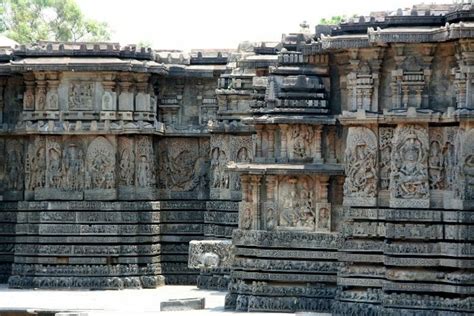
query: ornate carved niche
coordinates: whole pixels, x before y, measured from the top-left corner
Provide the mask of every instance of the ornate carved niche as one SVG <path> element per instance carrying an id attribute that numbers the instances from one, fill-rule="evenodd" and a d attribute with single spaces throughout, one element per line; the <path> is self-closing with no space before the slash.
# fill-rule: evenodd
<path id="1" fill-rule="evenodd" d="M 344 185 L 344 205 L 359 206 L 376 206 L 377 188 L 378 179 L 377 172 L 378 168 L 377 163 L 377 137 L 373 131 L 366 127 L 349 127 L 346 146 L 345 157 L 345 167 L 346 179 Z"/>
<path id="2" fill-rule="evenodd" d="M 70 111 L 85 110 L 92 111 L 94 108 L 94 104 L 96 89 L 94 82 L 88 81 L 75 80 L 69 83 L 68 102 L 68 107 Z"/>
<path id="3" fill-rule="evenodd" d="M 251 163 L 254 159 L 252 136 L 230 136 L 229 140 L 230 152 L 230 160 L 234 161 L 238 163 Z M 240 192 L 241 188 L 240 178 L 239 174 L 235 172 L 231 172 L 229 176 L 230 176 L 230 187 L 232 198 L 239 199 L 242 197 Z"/>
<path id="4" fill-rule="evenodd" d="M 207 196 L 209 185 L 208 171 L 209 169 L 209 141 L 202 139 L 169 138 L 160 141 L 159 147 L 160 149 L 158 157 L 159 170 L 158 183 L 158 188 L 162 190 L 160 194 L 171 194 L 171 197 L 179 197 L 183 198 L 194 192 L 195 198 Z"/>
<path id="5" fill-rule="evenodd" d="M 31 138 L 28 144 L 27 152 L 25 162 L 25 190 L 32 192 L 36 189 L 45 187 L 46 181 L 46 138 L 44 137 L 36 136 Z M 31 199 L 33 196 L 27 196 L 26 199 Z"/>
<path id="6" fill-rule="evenodd" d="M 115 175 L 116 164 L 115 160 L 116 154 L 116 149 L 114 144 L 109 140 L 103 136 L 99 136 L 90 143 L 87 150 L 86 163 L 86 175 L 85 177 L 86 199 L 97 199 L 101 200 L 106 199 L 112 199 L 116 198 L 116 173 Z"/>
<path id="7" fill-rule="evenodd" d="M 457 208 L 462 209 L 468 209 L 474 207 L 474 129 L 472 128 L 466 131 L 464 128 L 459 130 L 458 138 L 457 145 L 458 143 L 457 154 L 458 161 L 457 176 L 454 187 L 455 198 L 457 201 Z"/>
<path id="8" fill-rule="evenodd" d="M 358 49 L 350 50 L 349 69 L 349 73 L 347 76 L 347 83 L 348 101 L 351 111 L 361 110 L 377 112 L 378 110 L 378 98 L 379 76 L 379 71 L 381 62 L 379 59 L 381 50 L 379 49 L 365 53 L 370 55 L 363 58 L 361 53 Z M 368 61 L 364 59 L 368 57 Z"/>
<path id="9" fill-rule="evenodd" d="M 390 187 L 391 194 L 390 203 L 390 207 L 417 208 L 429 208 L 429 189 L 428 166 L 429 145 L 428 132 L 426 127 L 421 125 L 401 124 L 395 129 L 392 144 Z"/>
<path id="10" fill-rule="evenodd" d="M 408 51 L 402 44 L 393 46 L 396 52 L 395 60 L 397 64 L 396 69 L 392 71 L 391 91 L 392 93 L 392 109 L 407 109 L 408 107 L 423 108 L 428 107 L 428 86 L 430 82 L 431 74 L 431 62 L 433 58 L 434 46 L 429 44 L 423 45 L 422 53 Z"/>

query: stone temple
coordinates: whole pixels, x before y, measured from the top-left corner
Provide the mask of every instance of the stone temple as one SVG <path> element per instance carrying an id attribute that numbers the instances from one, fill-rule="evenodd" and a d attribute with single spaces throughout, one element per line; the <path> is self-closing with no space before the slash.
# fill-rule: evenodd
<path id="1" fill-rule="evenodd" d="M 242 311 L 314 311 L 345 315 L 465 315 L 474 312 L 474 6 L 464 3 L 447 5 L 417 5 L 410 9 L 376 13 L 331 26 L 317 26 L 313 32 L 304 23 L 300 32 L 283 35 L 280 42 L 243 43 L 236 50 L 179 52 L 144 49 L 112 43 L 64 43 L 48 42 L 0 48 L 0 280 L 13 288 L 94 289 L 151 288 L 166 284 L 197 284 L 200 288 L 227 289 L 226 308 Z"/>

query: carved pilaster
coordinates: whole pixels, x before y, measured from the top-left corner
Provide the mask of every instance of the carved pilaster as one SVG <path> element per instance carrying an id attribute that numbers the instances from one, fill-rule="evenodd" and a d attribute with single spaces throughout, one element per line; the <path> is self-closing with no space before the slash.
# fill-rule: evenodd
<path id="1" fill-rule="evenodd" d="M 41 111 L 45 110 L 46 104 L 46 88 L 47 82 L 45 81 L 46 77 L 45 73 L 35 73 L 36 86 L 35 93 L 35 110 L 37 111 Z"/>
<path id="2" fill-rule="evenodd" d="M 119 104 L 118 109 L 119 107 L 119 111 L 133 111 L 134 109 L 134 101 L 132 89 L 132 84 L 130 76 L 125 74 L 120 76 L 119 87 L 120 87 Z"/>
<path id="3" fill-rule="evenodd" d="M 274 125 L 267 125 L 266 128 L 267 132 L 268 148 L 268 159 L 272 161 L 274 161 L 275 155 L 275 132 L 276 126 Z"/>
<path id="4" fill-rule="evenodd" d="M 104 89 L 104 92 L 102 96 L 102 103 L 101 107 L 102 111 L 116 111 L 117 107 L 117 98 L 115 90 L 116 83 L 115 81 L 116 75 L 113 73 L 104 73 L 103 78 L 102 84 Z"/>
<path id="5" fill-rule="evenodd" d="M 26 111 L 33 111 L 35 108 L 35 86 L 34 75 L 31 73 L 25 73 L 24 76 L 25 90 L 23 100 L 23 110 Z"/>
<path id="6" fill-rule="evenodd" d="M 55 111 L 59 110 L 59 97 L 58 93 L 59 79 L 58 81 L 59 74 L 57 73 L 48 73 L 46 74 L 47 80 L 47 84 L 46 105 L 46 110 L 51 110 Z"/>
<path id="7" fill-rule="evenodd" d="M 263 157 L 262 150 L 263 125 L 255 125 L 256 132 L 256 157 L 257 159 L 261 159 Z"/>
<path id="8" fill-rule="evenodd" d="M 287 146 L 288 148 L 287 141 L 288 125 L 286 124 L 279 124 L 280 132 L 281 146 L 280 151 L 281 149 L 280 158 L 282 162 L 284 162 L 288 161 L 288 151 Z"/>
<path id="9" fill-rule="evenodd" d="M 314 133 L 314 144 L 313 142 L 314 150 L 314 156 L 313 161 L 316 163 L 321 163 L 323 162 L 322 153 L 322 126 L 318 125 L 313 127 Z"/>

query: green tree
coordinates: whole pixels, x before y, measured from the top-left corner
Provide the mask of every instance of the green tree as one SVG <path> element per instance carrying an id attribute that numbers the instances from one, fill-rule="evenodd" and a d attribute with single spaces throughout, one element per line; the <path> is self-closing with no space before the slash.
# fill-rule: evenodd
<path id="1" fill-rule="evenodd" d="M 346 19 L 346 16 L 344 15 L 340 16 L 333 16 L 329 18 L 322 18 L 319 23 L 321 25 L 337 25 L 341 23 L 342 21 Z"/>
<path id="2" fill-rule="evenodd" d="M 4 32 L 6 36 L 20 43 L 32 43 L 42 40 L 65 41 L 105 41 L 110 39 L 110 32 L 106 23 L 93 20 L 85 17 L 80 8 L 74 0 L 0 0 L 0 32 Z"/>

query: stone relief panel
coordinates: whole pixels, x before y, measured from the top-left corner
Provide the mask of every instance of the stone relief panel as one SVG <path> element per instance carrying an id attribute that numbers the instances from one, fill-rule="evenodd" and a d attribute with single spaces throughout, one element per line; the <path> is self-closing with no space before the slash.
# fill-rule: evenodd
<path id="1" fill-rule="evenodd" d="M 69 110 L 92 110 L 94 105 L 95 89 L 95 85 L 93 82 L 81 81 L 74 81 L 69 84 L 68 104 Z"/>
<path id="2" fill-rule="evenodd" d="M 147 188 L 154 187 L 156 183 L 155 153 L 152 138 L 148 136 L 140 136 L 136 138 L 136 153 L 137 157 L 136 166 L 135 179 L 135 183 L 138 188 Z"/>
<path id="3" fill-rule="evenodd" d="M 346 149 L 345 154 L 345 168 L 346 177 L 344 185 L 344 204 L 355 206 L 376 206 L 377 185 L 378 181 L 377 170 L 377 137 L 373 131 L 365 127 L 350 127 L 348 132 Z"/>
<path id="4" fill-rule="evenodd" d="M 22 191 L 24 187 L 24 158 L 23 141 L 20 139 L 7 139 L 5 145 L 7 151 L 6 156 L 6 191 L 10 191 L 11 199 L 15 199 L 20 198 L 20 194 L 16 192 Z"/>
<path id="5" fill-rule="evenodd" d="M 29 144 L 28 143 L 27 156 L 25 162 L 25 190 L 29 191 L 33 191 L 37 188 L 44 188 L 46 181 L 46 141 L 44 137 L 38 136 L 31 138 Z"/>
<path id="6" fill-rule="evenodd" d="M 296 160 L 300 161 L 312 160 L 313 154 L 311 146 L 314 141 L 314 132 L 312 126 L 306 125 L 292 125 L 289 129 L 287 138 L 288 140 L 288 151 L 290 160 Z"/>
<path id="7" fill-rule="evenodd" d="M 457 178 L 455 182 L 455 198 L 461 200 L 467 201 L 467 207 L 472 206 L 472 202 L 474 199 L 474 129 L 467 130 L 463 129 L 460 129 L 457 141 L 459 145 L 458 154 L 458 169 Z M 465 206 L 461 207 L 465 209 Z"/>
<path id="8" fill-rule="evenodd" d="M 116 198 L 116 176 L 115 172 L 116 164 L 116 149 L 114 144 L 105 137 L 99 136 L 90 143 L 87 150 L 86 163 L 86 174 L 85 179 L 86 199 L 112 199 Z"/>
<path id="9" fill-rule="evenodd" d="M 206 139 L 192 138 L 168 138 L 160 141 L 159 146 L 158 162 L 159 166 L 158 187 L 160 190 L 160 194 L 183 198 L 204 198 L 208 197 L 209 183 L 208 170 L 209 172 L 209 141 Z"/>
<path id="10" fill-rule="evenodd" d="M 391 175 L 390 188 L 391 194 L 390 207 L 416 207 L 425 208 L 429 207 L 429 187 L 428 168 L 429 142 L 427 128 L 420 125 L 410 125 L 400 125 L 395 129 L 392 144 L 393 147 L 391 157 Z"/>
<path id="11" fill-rule="evenodd" d="M 289 176 L 281 178 L 278 182 L 278 194 L 277 203 L 279 210 L 278 228 L 283 229 L 298 229 L 315 231 L 316 226 L 316 209 L 315 205 L 316 201 L 315 192 L 316 182 L 310 177 L 291 177 Z"/>
<path id="12" fill-rule="evenodd" d="M 211 158 L 210 167 L 210 192 L 211 198 L 216 198 L 225 197 L 230 187 L 230 174 L 225 169 L 227 164 L 230 160 L 229 154 L 230 146 L 228 140 L 229 137 L 224 135 L 214 135 L 211 137 L 210 154 Z"/>
<path id="13" fill-rule="evenodd" d="M 135 182 L 135 160 L 134 137 L 118 137 L 119 173 L 118 178 L 119 182 L 119 186 L 133 186 Z"/>
<path id="14" fill-rule="evenodd" d="M 444 165 L 445 167 L 444 158 L 444 141 L 443 128 L 439 127 L 430 127 L 429 131 L 430 143 L 429 155 L 428 159 L 429 173 L 429 186 L 430 190 L 440 190 L 445 189 L 445 174 Z"/>

